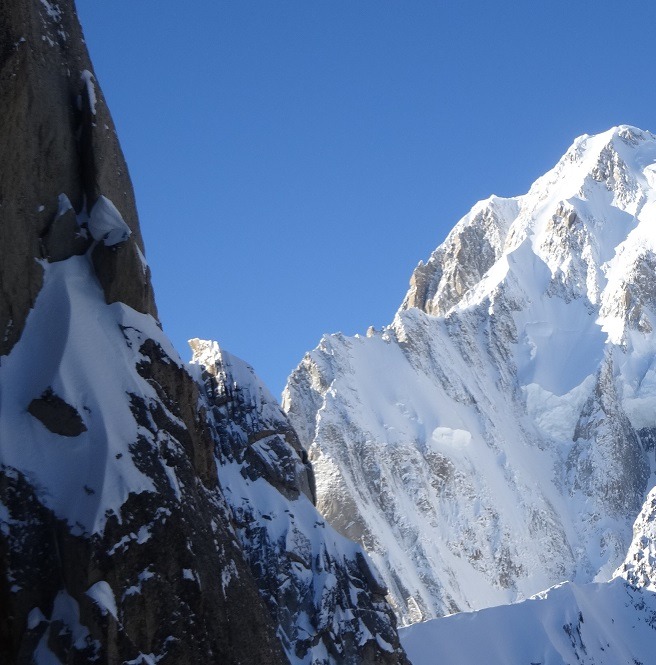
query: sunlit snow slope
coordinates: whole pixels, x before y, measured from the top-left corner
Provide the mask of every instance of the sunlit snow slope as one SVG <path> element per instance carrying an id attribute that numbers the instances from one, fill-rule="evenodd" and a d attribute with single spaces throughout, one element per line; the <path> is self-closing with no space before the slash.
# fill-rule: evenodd
<path id="1" fill-rule="evenodd" d="M 656 593 L 634 589 L 619 579 L 609 583 L 592 583 L 584 585 L 566 583 L 536 597 L 514 605 L 490 608 L 473 613 L 464 613 L 424 622 L 401 630 L 402 641 L 413 665 L 470 665 L 474 664 L 497 665 L 593 665 L 648 664 L 653 662 L 656 636 Z"/>
<path id="2" fill-rule="evenodd" d="M 485 663 L 489 665 L 567 665 L 574 663 L 589 665 L 649 664 L 653 662 L 656 639 L 656 557 L 656 490 L 652 490 L 634 525 L 632 543 L 625 561 L 615 573 L 612 582 L 584 584 L 565 583 L 520 603 L 435 619 L 411 626 L 401 631 L 402 641 L 414 665 L 459 664 Z"/>
<path id="3" fill-rule="evenodd" d="M 327 335 L 290 376 L 283 403 L 315 467 L 319 510 L 343 533 L 362 542 L 380 568 L 401 620 L 406 624 L 453 612 L 513 602 L 568 579 L 580 583 L 608 579 L 624 557 L 631 538 L 631 526 L 654 479 L 652 474 L 656 420 L 655 336 L 656 310 L 656 136 L 625 125 L 599 135 L 579 137 L 556 166 L 533 185 L 528 194 L 510 199 L 492 197 L 475 205 L 430 257 L 414 271 L 409 291 L 391 326 L 362 336 Z"/>

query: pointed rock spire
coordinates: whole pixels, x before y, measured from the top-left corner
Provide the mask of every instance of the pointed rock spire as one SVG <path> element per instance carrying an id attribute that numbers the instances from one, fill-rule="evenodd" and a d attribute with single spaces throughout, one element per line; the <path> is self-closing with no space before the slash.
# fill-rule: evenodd
<path id="1" fill-rule="evenodd" d="M 132 187 L 127 168 L 104 97 L 95 77 L 72 0 L 1 0 L 2 29 L 0 35 L 0 157 L 5 166 L 0 174 L 0 245 L 3 249 L 3 259 L 0 263 L 0 355 L 8 353 L 20 337 L 28 314 L 42 286 L 43 270 L 40 258 L 55 260 L 81 252 L 80 240 L 86 220 L 101 196 L 111 201 L 131 231 L 130 240 L 109 248 L 99 245 L 94 251 L 94 263 L 108 302 L 121 301 L 141 312 L 157 315 L 149 274 L 142 261 L 143 247 Z M 76 214 L 78 225 L 74 224 L 70 213 L 64 217 L 60 205 L 63 196 L 69 201 Z"/>

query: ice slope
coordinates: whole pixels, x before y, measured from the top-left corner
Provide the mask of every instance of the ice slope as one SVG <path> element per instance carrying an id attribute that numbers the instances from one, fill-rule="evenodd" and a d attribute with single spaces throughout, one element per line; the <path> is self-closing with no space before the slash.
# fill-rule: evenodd
<path id="1" fill-rule="evenodd" d="M 403 644 L 413 665 L 471 665 L 477 663 L 488 665 L 605 665 L 647 665 L 654 661 L 654 645 L 656 641 L 656 593 L 631 587 L 622 579 L 611 582 L 580 585 L 568 582 L 521 603 L 435 619 L 400 630 Z"/>
<path id="2" fill-rule="evenodd" d="M 508 199 L 493 197 L 474 206 L 429 258 L 415 269 L 407 295 L 391 326 L 359 336 L 328 335 L 304 358 L 289 380 L 282 403 L 314 464 L 319 510 L 341 532 L 360 541 L 378 566 L 404 625 L 453 612 L 517 601 L 567 579 L 580 583 L 607 579 L 623 559 L 631 538 L 631 526 L 652 484 L 656 419 L 655 321 L 656 213 L 656 137 L 636 128 L 621 126 L 599 135 L 579 137 L 555 167 L 535 183 L 526 195 Z"/>

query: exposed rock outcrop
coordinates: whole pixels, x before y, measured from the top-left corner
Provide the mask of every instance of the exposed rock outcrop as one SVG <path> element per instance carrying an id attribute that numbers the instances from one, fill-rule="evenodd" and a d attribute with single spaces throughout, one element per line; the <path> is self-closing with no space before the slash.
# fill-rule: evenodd
<path id="1" fill-rule="evenodd" d="M 78 215 L 87 215 L 101 194 L 112 200 L 124 217 L 133 234 L 133 242 L 143 252 L 133 192 L 127 169 L 102 92 L 97 84 L 71 0 L 53 1 L 43 0 L 3 0 L 0 4 L 0 107 L 4 110 L 0 119 L 0 160 L 12 168 L 3 168 L 0 174 L 0 204 L 2 215 L 0 247 L 7 248 L 0 263 L 0 354 L 7 354 L 19 338 L 43 281 L 41 238 L 46 235 L 59 215 L 59 198 L 62 193 L 69 199 Z M 142 275 L 121 293 L 121 299 L 139 311 L 156 314 L 150 279 Z M 58 230 L 56 260 L 79 251 L 75 232 L 65 242 Z M 128 251 L 118 259 L 128 271 L 135 260 L 135 251 Z"/>
<path id="2" fill-rule="evenodd" d="M 208 414 L 213 425 L 221 476 L 227 502 L 231 507 L 236 531 L 254 575 L 280 632 L 291 662 L 320 664 L 326 662 L 344 665 L 406 662 L 398 640 L 395 618 L 385 598 L 387 590 L 360 548 L 336 532 L 319 515 L 313 505 L 315 490 L 313 472 L 296 433 L 278 404 L 246 363 L 219 348 L 216 343 L 195 339 L 190 342 L 204 387 Z"/>
<path id="3" fill-rule="evenodd" d="M 43 423 L 46 428 L 52 432 L 63 436 L 72 437 L 78 436 L 87 430 L 83 420 L 77 410 L 55 394 L 51 389 L 47 389 L 41 397 L 33 399 L 28 406 L 28 412 Z"/>
<path id="4" fill-rule="evenodd" d="M 580 492 L 588 498 L 587 504 L 593 518 L 599 520 L 610 518 L 622 520 L 627 516 L 636 515 L 641 508 L 650 474 L 650 465 L 637 433 L 622 408 L 615 385 L 612 358 L 608 357 L 601 365 L 594 390 L 584 405 L 575 428 L 573 438 L 574 444 L 569 452 L 566 466 L 571 493 Z M 622 557 L 624 548 L 616 554 Z"/>

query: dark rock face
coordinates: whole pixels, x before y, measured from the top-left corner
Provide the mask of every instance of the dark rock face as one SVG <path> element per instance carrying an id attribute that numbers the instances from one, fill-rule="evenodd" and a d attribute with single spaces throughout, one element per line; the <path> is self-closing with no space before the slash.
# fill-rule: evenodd
<path id="1" fill-rule="evenodd" d="M 0 0 L 0 154 L 5 164 L 0 181 L 0 664 L 21 665 L 33 662 L 163 665 L 232 664 L 278 665 L 292 658 L 302 663 L 405 663 L 384 591 L 362 556 L 334 558 L 328 546 L 313 553 L 300 530 L 291 530 L 284 542 L 246 522 L 271 510 L 255 496 L 249 516 L 231 497 L 230 473 L 236 461 L 249 482 L 270 487 L 281 513 L 291 513 L 292 501 L 300 499 L 313 511 L 314 482 L 307 458 L 288 422 L 274 422 L 258 410 L 267 407 L 227 396 L 222 406 L 185 369 L 157 324 L 155 305 L 128 174 L 102 94 L 96 83 L 71 0 Z M 327 528 L 316 512 L 309 512 L 317 533 Z M 294 574 L 302 581 L 285 587 L 284 576 Z M 302 639 L 291 630 L 307 619 Z M 355 546 L 346 541 L 340 545 L 348 554 Z M 346 607 L 352 615 L 332 620 Z"/>
<path id="2" fill-rule="evenodd" d="M 196 405 L 199 391 L 191 378 L 150 339 L 135 349 L 126 335 L 125 344 L 132 349 L 134 377 L 141 371 L 144 391 L 132 397 L 131 406 L 137 436 L 129 448 L 133 464 L 148 481 L 141 492 L 130 491 L 118 512 L 106 511 L 104 526 L 90 533 L 83 524 L 71 524 L 47 507 L 48 487 L 39 487 L 20 470 L 2 463 L 0 478 L 0 662 L 6 665 L 32 662 L 37 653 L 57 663 L 167 662 L 172 663 L 278 663 L 286 662 L 271 620 L 230 526 L 230 517 L 218 487 L 212 441 Z M 0 154 L 6 167 L 0 174 L 0 355 L 15 349 L 43 283 L 44 267 L 36 259 L 58 262 L 86 252 L 92 243 L 87 223 L 96 201 L 102 196 L 111 201 L 132 233 L 127 240 L 110 246 L 98 241 L 92 260 L 107 303 L 121 302 L 140 312 L 157 316 L 128 173 L 103 96 L 94 79 L 72 0 L 1 0 L 0 5 Z M 104 453 L 96 412 L 83 415 L 71 404 L 76 388 L 60 381 L 65 393 L 50 389 L 23 407 L 53 434 L 75 438 L 76 445 L 96 447 L 98 457 Z M 84 485 L 84 496 L 101 504 L 107 492 L 100 477 L 98 486 Z M 52 345 L 53 369 L 61 363 L 62 347 Z M 121 466 L 123 453 L 118 453 L 106 463 Z M 111 394 L 109 387 L 107 398 L 131 399 L 126 393 Z M 0 464 L 4 446 L 15 445 L 5 437 L 0 443 Z M 32 437 L 50 436 L 36 427 Z M 143 398 L 150 386 L 157 398 Z M 169 464 L 176 466 L 173 481 Z"/>
<path id="3" fill-rule="evenodd" d="M 5 248 L 0 266 L 0 354 L 8 353 L 21 335 L 26 318 L 42 285 L 43 267 L 35 260 L 42 257 L 41 238 L 48 233 L 58 215 L 60 194 L 65 194 L 78 214 L 87 214 L 101 193 L 113 201 L 132 231 L 130 243 L 143 250 L 132 186 L 111 118 L 95 80 L 72 1 L 2 0 L 0 4 L 0 106 L 3 110 L 0 120 L 0 158 L 3 164 L 12 166 L 0 172 L 0 247 Z M 120 265 L 116 272 L 128 271 L 138 278 L 125 288 L 120 299 L 140 311 L 157 315 L 150 281 L 140 262 L 134 269 L 136 251 L 124 250 L 114 261 Z M 58 237 L 54 261 L 80 250 L 73 234 L 67 251 Z"/>
<path id="4" fill-rule="evenodd" d="M 55 394 L 52 389 L 48 389 L 40 398 L 32 400 L 28 408 L 29 413 L 42 422 L 47 429 L 54 433 L 69 437 L 75 437 L 88 430 L 77 410 Z"/>
<path id="5" fill-rule="evenodd" d="M 121 514 L 110 519 L 102 536 L 73 536 L 67 524 L 45 509 L 28 481 L 15 470 L 4 468 L 0 474 L 0 491 L 9 511 L 0 540 L 0 556 L 8 576 L 2 579 L 0 611 L 0 663 L 31 663 L 35 653 L 51 651 L 63 664 L 147 662 L 146 654 L 166 663 L 283 663 L 285 659 L 234 539 L 224 525 L 212 530 L 226 514 L 218 498 L 201 489 L 186 496 L 192 503 L 183 507 L 168 493 L 133 495 L 124 505 Z M 105 605 L 94 589 L 114 599 Z M 144 464 L 157 464 L 144 454 Z M 233 576 L 225 583 L 226 570 Z M 208 514 L 216 517 L 210 524 Z"/>
<path id="6" fill-rule="evenodd" d="M 151 339 L 147 339 L 141 347 L 140 352 L 146 358 L 137 367 L 138 372 L 154 387 L 161 401 L 161 405 L 156 402 L 149 405 L 150 417 L 141 425 L 155 433 L 158 429 L 175 433 L 176 438 L 183 443 L 186 455 L 191 461 L 195 474 L 207 488 L 213 489 L 217 487 L 217 470 L 214 455 L 214 444 L 211 432 L 205 417 L 205 412 L 199 406 L 200 397 L 198 387 L 190 378 L 187 372 L 173 362 L 159 345 Z M 140 415 L 136 414 L 138 422 Z"/>
<path id="7" fill-rule="evenodd" d="M 74 255 L 82 255 L 89 249 L 90 239 L 79 225 L 74 209 L 69 207 L 62 211 L 62 205 L 42 238 L 42 249 L 44 257 L 51 262 L 55 262 L 67 259 Z"/>

